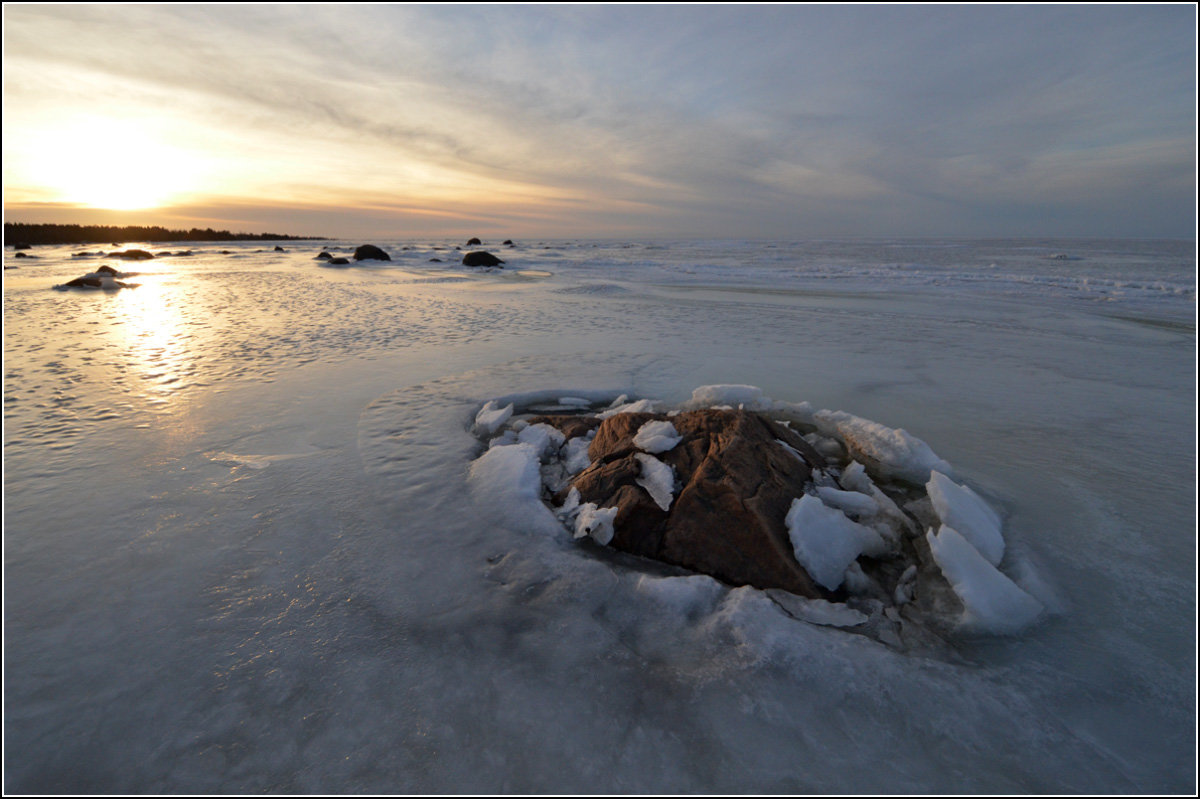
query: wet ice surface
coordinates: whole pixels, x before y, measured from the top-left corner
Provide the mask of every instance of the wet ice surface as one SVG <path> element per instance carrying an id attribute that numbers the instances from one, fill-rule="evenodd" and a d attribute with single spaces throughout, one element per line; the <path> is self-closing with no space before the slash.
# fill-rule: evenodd
<path id="1" fill-rule="evenodd" d="M 396 261 L 327 269 L 312 259 L 321 247 L 297 242 L 278 254 L 250 244 L 187 245 L 196 255 L 137 263 L 137 289 L 65 293 L 50 289 L 106 261 L 69 255 L 96 247 L 40 248 L 5 274 L 5 789 L 11 792 L 1190 792 L 1195 788 L 1194 263 L 1191 246 L 1133 242 L 754 243 L 601 245 L 595 242 L 531 242 L 497 250 L 507 269 L 483 274 L 428 258 L 454 256 L 425 242 L 379 242 Z M 957 635 L 939 655 L 907 654 L 839 628 L 795 621 L 765 594 L 651 565 L 467 502 L 467 468 L 481 448 L 469 429 L 484 401 L 537 390 L 581 399 L 654 397 L 679 404 L 700 384 L 756 384 L 770 397 L 838 410 L 908 431 L 925 442 L 1004 518 L 1004 570 L 1055 612 L 1017 637 Z"/>

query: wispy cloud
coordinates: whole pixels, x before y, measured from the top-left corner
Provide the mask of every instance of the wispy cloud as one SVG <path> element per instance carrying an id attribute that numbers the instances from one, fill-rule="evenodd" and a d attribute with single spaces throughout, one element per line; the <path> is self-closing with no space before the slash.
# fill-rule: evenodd
<path id="1" fill-rule="evenodd" d="M 205 165 L 189 204 L 215 211 L 217 197 L 235 197 L 255 207 L 360 209 L 362 226 L 413 221 L 524 226 L 523 230 L 734 235 L 864 234 L 963 235 L 1077 234 L 1190 235 L 1194 229 L 1195 12 L 1189 7 L 1081 7 L 505 6 L 84 6 L 5 6 L 5 185 L 8 198 L 39 197 L 33 165 L 40 130 L 99 113 L 139 121 Z"/>

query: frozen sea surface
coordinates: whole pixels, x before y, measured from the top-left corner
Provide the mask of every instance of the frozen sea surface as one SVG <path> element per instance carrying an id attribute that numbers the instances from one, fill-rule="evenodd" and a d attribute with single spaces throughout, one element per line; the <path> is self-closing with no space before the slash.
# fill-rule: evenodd
<path id="1" fill-rule="evenodd" d="M 508 261 L 506 269 L 482 273 L 453 264 L 455 241 L 378 241 L 395 259 L 330 269 L 313 260 L 321 243 L 140 245 L 195 254 L 136 263 L 71 255 L 97 246 L 39 247 L 4 273 L 5 790 L 9 792 L 234 792 L 1193 793 L 1196 788 L 1195 248 L 1191 243 L 1086 241 L 894 241 L 701 242 L 526 242 L 488 249 Z M 685 400 L 697 385 L 754 384 L 772 398 L 843 411 L 908 431 L 924 441 L 1004 519 L 1004 570 L 1052 611 L 1018 636 L 952 635 L 944 652 L 904 652 L 844 629 L 792 620 L 764 594 L 648 564 L 468 500 L 467 469 L 482 447 L 469 428 L 485 401 L 530 395 Z M 104 262 L 139 272 L 137 289 L 52 291 Z"/>

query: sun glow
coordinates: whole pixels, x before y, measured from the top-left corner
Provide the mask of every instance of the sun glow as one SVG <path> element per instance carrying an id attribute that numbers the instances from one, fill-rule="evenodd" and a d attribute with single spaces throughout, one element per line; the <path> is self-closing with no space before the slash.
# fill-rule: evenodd
<path id="1" fill-rule="evenodd" d="M 80 117 L 56 125 L 27 149 L 24 171 L 31 183 L 39 187 L 54 202 L 116 210 L 132 210 L 158 207 L 194 189 L 199 173 L 196 159 L 185 151 L 165 143 L 150 125 L 139 122 L 97 117 Z"/>

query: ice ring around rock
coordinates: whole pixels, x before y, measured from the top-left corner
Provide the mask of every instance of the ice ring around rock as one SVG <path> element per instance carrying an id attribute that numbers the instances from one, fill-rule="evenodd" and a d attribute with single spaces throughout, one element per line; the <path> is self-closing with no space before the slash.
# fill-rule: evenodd
<path id="1" fill-rule="evenodd" d="M 471 488 L 486 502 L 541 502 L 570 536 L 714 577 L 727 584 L 762 589 L 787 613 L 806 622 L 844 627 L 870 627 L 885 643 L 905 619 L 922 627 L 1008 634 L 1027 628 L 1044 613 L 1042 603 L 1004 574 L 1002 519 L 974 490 L 954 480 L 952 468 L 916 436 L 840 411 L 814 411 L 809 404 L 773 401 L 753 386 L 721 385 L 696 388 L 691 399 L 674 408 L 658 401 L 622 396 L 600 408 L 576 396 L 525 408 L 493 400 L 479 408 L 472 431 L 488 448 L 471 464 Z"/>

